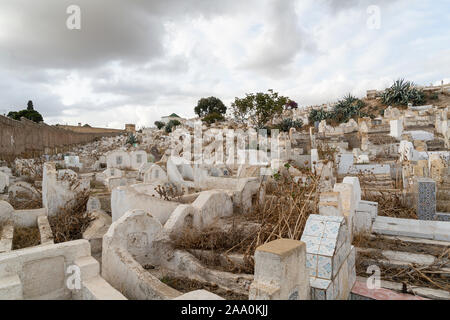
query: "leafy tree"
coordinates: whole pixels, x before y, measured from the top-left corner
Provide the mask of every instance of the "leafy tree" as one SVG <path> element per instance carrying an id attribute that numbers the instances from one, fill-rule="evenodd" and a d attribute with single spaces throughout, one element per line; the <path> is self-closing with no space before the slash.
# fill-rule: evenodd
<path id="1" fill-rule="evenodd" d="M 160 121 L 155 121 L 154 123 L 156 127 L 160 130 L 164 127 L 165 127 L 165 123 L 164 123 Z"/>
<path id="2" fill-rule="evenodd" d="M 208 115 L 214 113 L 221 115 L 225 114 L 227 110 L 227 108 L 220 99 L 219 99 L 215 97 L 210 97 L 208 98 L 203 98 L 199 100 L 197 105 L 194 109 L 195 113 L 200 117 L 203 117 Z"/>
<path id="3" fill-rule="evenodd" d="M 233 116 L 238 121 L 243 122 L 251 118 L 257 128 L 262 128 L 277 115 L 280 115 L 288 102 L 288 97 L 280 96 L 272 90 L 268 90 L 268 93 L 246 94 L 246 98 L 235 98 L 235 100 L 232 104 Z"/>
<path id="4" fill-rule="evenodd" d="M 215 112 L 209 114 L 204 117 L 203 117 L 202 121 L 208 123 L 206 124 L 211 124 L 217 122 L 224 121 L 225 119 L 223 115 Z"/>
<path id="5" fill-rule="evenodd" d="M 43 117 L 42 116 L 38 111 L 34 110 L 32 101 L 30 100 L 27 105 L 27 109 L 25 109 L 18 111 L 13 111 L 9 112 L 7 116 L 15 120 L 21 121 L 19 120 L 23 117 L 35 122 L 38 123 L 43 121 Z"/>
<path id="6" fill-rule="evenodd" d="M 175 127 L 181 124 L 178 120 L 172 120 L 170 121 L 169 121 L 165 127 L 166 134 L 167 133 L 171 133 Z"/>

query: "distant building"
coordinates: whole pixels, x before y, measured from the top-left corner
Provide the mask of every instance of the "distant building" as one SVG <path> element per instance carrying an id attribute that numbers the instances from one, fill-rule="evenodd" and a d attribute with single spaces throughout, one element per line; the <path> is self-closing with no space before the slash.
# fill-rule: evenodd
<path id="1" fill-rule="evenodd" d="M 176 120 L 180 121 L 183 119 L 176 114 L 174 113 L 170 114 L 172 115 L 166 116 L 161 118 L 161 122 L 165 123 L 166 124 L 170 122 L 172 120 Z"/>
<path id="2" fill-rule="evenodd" d="M 136 128 L 135 124 L 125 124 L 125 131 L 129 133 L 135 134 L 136 132 Z"/>

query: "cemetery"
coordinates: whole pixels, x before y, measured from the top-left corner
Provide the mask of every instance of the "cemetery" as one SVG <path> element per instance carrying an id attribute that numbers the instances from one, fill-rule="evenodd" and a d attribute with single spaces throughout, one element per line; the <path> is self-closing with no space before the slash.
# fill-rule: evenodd
<path id="1" fill-rule="evenodd" d="M 268 134 L 253 129 L 251 122 L 241 123 L 229 119 L 211 123 L 177 117 L 178 125 L 169 128 L 146 128 L 136 131 L 134 125 L 127 124 L 127 131 L 89 134 L 41 125 L 27 125 L 49 139 L 54 130 L 63 132 L 60 141 L 52 140 L 51 147 L 41 146 L 33 151 L 25 144 L 20 152 L 7 149 L 7 144 L 22 138 L 20 130 L 1 127 L 0 186 L 0 299 L 149 300 L 403 300 L 450 300 L 450 107 L 410 106 L 401 108 L 389 106 L 377 118 L 363 115 L 337 124 L 327 119 L 313 119 L 314 109 L 286 109 L 269 121 L 275 129 L 287 117 L 304 124 Z M 376 99 L 377 93 L 369 91 L 367 101 Z M 0 116 L 0 125 L 14 123 Z"/>

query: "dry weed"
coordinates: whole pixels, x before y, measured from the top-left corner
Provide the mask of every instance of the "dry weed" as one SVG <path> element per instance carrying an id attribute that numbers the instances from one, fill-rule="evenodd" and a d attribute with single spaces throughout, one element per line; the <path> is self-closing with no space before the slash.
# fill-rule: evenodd
<path id="1" fill-rule="evenodd" d="M 28 228 L 22 227 L 16 227 L 14 228 L 13 239 L 13 244 L 12 249 L 15 250 L 31 247 L 35 246 L 40 244 L 40 233 L 38 227 L 32 227 Z"/>
<path id="2" fill-rule="evenodd" d="M 48 218 L 49 220 L 54 237 L 54 242 L 57 243 L 81 239 L 83 233 L 94 219 L 93 219 L 91 214 L 86 212 L 86 206 L 89 196 L 87 193 L 80 193 L 71 201 L 67 204 L 65 208 L 61 208 L 57 215 Z"/>

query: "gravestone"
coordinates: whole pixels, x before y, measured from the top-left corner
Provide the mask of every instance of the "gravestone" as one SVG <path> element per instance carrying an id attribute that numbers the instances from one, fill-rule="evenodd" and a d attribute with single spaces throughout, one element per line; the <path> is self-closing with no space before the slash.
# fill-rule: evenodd
<path id="1" fill-rule="evenodd" d="M 396 139 L 400 139 L 402 137 L 403 131 L 403 125 L 402 120 L 391 120 L 390 123 L 390 136 L 396 138 Z"/>
<path id="2" fill-rule="evenodd" d="M 316 300 L 333 300 L 348 299 L 352 288 L 356 280 L 355 259 L 356 250 L 351 243 L 346 221 L 343 217 L 331 216 L 326 216 L 311 214 L 308 219 L 301 240 L 306 243 L 306 265 L 310 276 L 311 294 L 311 299 Z"/>
<path id="3" fill-rule="evenodd" d="M 99 210 L 101 210 L 101 204 L 100 200 L 96 197 L 90 196 L 87 203 L 87 212 L 90 213 Z"/>
<path id="4" fill-rule="evenodd" d="M 419 220 L 433 220 L 436 212 L 436 183 L 433 179 L 425 178 L 419 178 L 417 181 L 417 205 L 416 209 Z"/>
<path id="5" fill-rule="evenodd" d="M 254 280 L 250 287 L 249 296 L 249 300 L 307 300 L 310 296 L 310 290 L 308 273 L 306 267 L 306 247 L 304 242 L 287 239 L 278 239 L 258 247 L 255 252 L 255 275 Z"/>
<path id="6" fill-rule="evenodd" d="M 2 172 L 0 172 L 0 194 L 6 192 L 6 190 L 9 185 L 9 176 L 6 174 Z"/>

